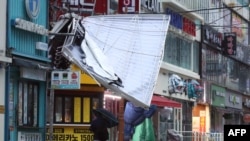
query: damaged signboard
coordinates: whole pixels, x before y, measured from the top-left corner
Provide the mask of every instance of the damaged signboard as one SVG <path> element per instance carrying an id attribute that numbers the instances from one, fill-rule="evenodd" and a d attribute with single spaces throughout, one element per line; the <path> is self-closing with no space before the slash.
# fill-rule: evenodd
<path id="1" fill-rule="evenodd" d="M 73 63 L 91 76 L 101 85 L 115 92 L 130 101 L 141 107 L 148 107 L 150 104 L 163 57 L 165 43 L 167 31 L 169 26 L 170 16 L 161 14 L 131 14 L 90 16 L 85 18 L 72 14 L 64 14 L 61 18 L 55 25 L 51 32 L 60 34 L 65 36 L 52 35 L 50 38 L 50 50 L 55 52 L 52 61 L 57 69 L 67 69 L 69 64 Z"/>

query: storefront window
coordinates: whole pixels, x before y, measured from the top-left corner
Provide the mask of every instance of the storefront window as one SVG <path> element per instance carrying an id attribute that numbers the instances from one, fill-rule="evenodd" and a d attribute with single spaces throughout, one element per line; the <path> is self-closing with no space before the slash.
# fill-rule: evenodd
<path id="1" fill-rule="evenodd" d="M 100 99 L 98 98 L 87 97 L 71 96 L 64 96 L 56 95 L 55 98 L 55 105 L 54 110 L 55 108 L 54 121 L 57 123 L 69 123 L 73 124 L 82 123 L 90 123 L 92 115 L 91 116 L 92 110 L 93 109 L 95 109 L 99 107 L 100 105 Z"/>
<path id="2" fill-rule="evenodd" d="M 38 84 L 31 82 L 20 81 L 19 83 L 18 96 L 18 125 L 21 126 L 26 126 L 35 127 L 37 126 L 38 116 Z"/>
<path id="3" fill-rule="evenodd" d="M 71 122 L 72 117 L 71 119 L 72 115 L 72 98 L 70 97 L 65 97 L 65 107 L 64 111 L 65 117 L 64 115 L 65 119 L 64 120 L 66 123 Z"/>
<path id="4" fill-rule="evenodd" d="M 55 100 L 55 118 L 56 122 L 62 122 L 62 98 L 60 97 L 56 97 Z"/>
<path id="5" fill-rule="evenodd" d="M 198 61 L 199 59 L 199 45 L 197 42 L 193 42 L 189 40 L 186 39 L 186 40 L 179 36 L 171 32 L 169 32 L 166 39 L 164 57 L 163 61 L 164 61 L 174 65 L 187 69 L 198 73 L 198 69 L 199 65 Z"/>
<path id="6" fill-rule="evenodd" d="M 83 116 L 84 114 L 83 118 L 83 122 L 90 122 L 90 115 L 91 117 L 90 110 L 91 106 L 90 105 L 90 98 L 83 98 L 83 114 L 84 112 Z"/>
<path id="7" fill-rule="evenodd" d="M 110 0 L 109 3 L 109 14 L 116 14 L 118 10 L 118 0 Z"/>

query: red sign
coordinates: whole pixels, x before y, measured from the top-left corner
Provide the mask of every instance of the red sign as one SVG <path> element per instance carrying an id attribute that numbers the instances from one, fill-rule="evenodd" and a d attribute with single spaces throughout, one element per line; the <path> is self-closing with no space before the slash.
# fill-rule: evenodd
<path id="1" fill-rule="evenodd" d="M 121 13 L 126 14 L 126 13 L 130 14 L 139 13 L 139 0 L 119 0 L 118 3 L 119 7 L 118 8 L 118 12 Z"/>
<path id="2" fill-rule="evenodd" d="M 92 14 L 91 9 L 94 9 L 94 15 L 103 15 L 107 14 L 107 4 L 108 4 L 107 0 L 96 0 L 96 2 L 95 7 L 87 5 L 93 3 L 93 0 L 70 0 L 66 1 L 64 0 L 60 0 L 54 1 L 56 0 L 50 0 L 49 3 L 49 10 L 50 22 L 55 21 L 57 21 L 59 16 L 66 13 L 71 12 L 73 12 L 82 16 L 89 16 Z"/>
<path id="3" fill-rule="evenodd" d="M 191 35 L 196 36 L 196 26 L 194 22 L 184 17 L 183 18 L 183 31 Z"/>

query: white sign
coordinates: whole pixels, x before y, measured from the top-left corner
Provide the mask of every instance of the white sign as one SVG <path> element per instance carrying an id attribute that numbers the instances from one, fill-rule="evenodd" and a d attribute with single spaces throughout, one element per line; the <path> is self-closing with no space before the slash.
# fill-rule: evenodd
<path id="1" fill-rule="evenodd" d="M 42 141 L 42 134 L 41 133 L 27 132 L 18 132 L 18 141 Z"/>
<path id="2" fill-rule="evenodd" d="M 88 46 L 90 51 L 83 54 L 81 50 L 77 50 L 77 48 L 69 48 L 65 47 L 62 54 L 66 57 L 84 71 L 89 73 L 103 86 L 111 90 L 120 95 L 129 101 L 135 103 L 135 105 L 143 107 L 149 107 L 153 94 L 163 57 L 164 47 L 169 24 L 170 20 L 170 16 L 159 14 L 121 14 L 119 15 L 89 16 L 84 18 L 82 22 L 84 27 L 88 27 L 85 32 L 88 34 L 92 44 Z M 99 61 L 100 60 L 100 51 L 102 51 L 102 55 L 108 57 L 108 64 L 114 68 L 114 72 L 121 79 L 123 87 L 119 87 L 110 83 L 109 79 L 103 75 L 99 75 L 106 69 L 105 62 Z M 88 69 L 88 66 L 94 66 L 98 69 Z M 83 60 L 82 55 L 86 55 L 86 59 Z M 93 51 L 98 51 L 95 55 Z M 102 62 L 102 66 L 98 64 Z M 84 64 L 89 61 L 89 64 Z M 86 43 L 82 44 L 83 47 Z M 98 47 L 99 50 L 95 49 Z"/>
<path id="3" fill-rule="evenodd" d="M 229 101 L 233 103 L 234 104 L 239 104 L 240 102 L 240 98 L 234 95 L 230 95 L 229 97 Z"/>
<path id="4" fill-rule="evenodd" d="M 48 44 L 46 43 L 40 42 L 36 42 L 36 49 L 46 51 L 48 51 Z"/>
<path id="5" fill-rule="evenodd" d="M 23 67 L 19 70 L 21 70 L 20 72 L 20 76 L 21 78 L 34 79 L 32 80 L 46 81 L 46 71 L 38 69 L 26 68 Z"/>
<path id="6" fill-rule="evenodd" d="M 248 107 L 249 109 L 250 107 L 250 99 L 246 98 L 244 102 L 244 106 Z"/>
<path id="7" fill-rule="evenodd" d="M 31 32 L 36 33 L 42 35 L 46 35 L 47 37 L 48 33 L 48 28 L 47 30 L 44 26 L 36 24 L 32 22 L 28 21 L 18 18 L 17 17 L 14 21 L 14 26 L 17 28 Z"/>
<path id="8" fill-rule="evenodd" d="M 51 88 L 54 89 L 80 89 L 80 71 L 53 71 L 51 75 Z"/>

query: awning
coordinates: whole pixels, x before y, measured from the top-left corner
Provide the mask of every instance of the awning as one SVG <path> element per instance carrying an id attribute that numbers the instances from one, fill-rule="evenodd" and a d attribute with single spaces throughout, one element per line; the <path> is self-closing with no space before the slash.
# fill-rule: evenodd
<path id="1" fill-rule="evenodd" d="M 174 101 L 162 96 L 154 95 L 153 95 L 151 103 L 152 104 L 162 107 L 166 107 L 165 106 L 167 107 L 180 108 L 182 107 L 181 103 Z"/>
<path id="2" fill-rule="evenodd" d="M 19 66 L 30 68 L 34 69 L 38 69 L 51 70 L 52 68 L 50 64 L 49 63 L 49 62 L 34 60 L 35 59 L 30 59 L 22 57 L 13 56 L 13 64 Z"/>

